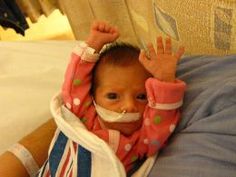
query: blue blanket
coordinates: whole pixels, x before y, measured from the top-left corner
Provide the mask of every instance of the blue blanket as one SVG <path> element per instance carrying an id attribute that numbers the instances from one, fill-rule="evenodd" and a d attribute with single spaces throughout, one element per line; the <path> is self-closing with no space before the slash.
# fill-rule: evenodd
<path id="1" fill-rule="evenodd" d="M 174 135 L 171 138 L 166 148 L 162 150 L 149 176 L 152 177 L 236 177 L 236 55 L 231 56 L 220 57 L 210 56 L 203 56 L 187 57 L 181 60 L 177 73 L 179 78 L 187 83 L 188 86 L 184 101 L 182 116 L 182 119 L 179 124 Z"/>

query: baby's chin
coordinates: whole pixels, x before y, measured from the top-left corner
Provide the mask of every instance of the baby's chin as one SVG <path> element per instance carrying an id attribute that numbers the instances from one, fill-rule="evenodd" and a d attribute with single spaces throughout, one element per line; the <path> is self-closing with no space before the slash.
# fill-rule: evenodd
<path id="1" fill-rule="evenodd" d="M 119 132 L 125 136 L 129 136 L 133 134 L 136 131 L 141 128 L 142 123 L 142 119 L 140 119 L 138 120 L 133 122 L 123 123 L 118 122 L 114 123 L 102 121 L 104 125 L 107 129 L 111 129 L 119 131 Z"/>

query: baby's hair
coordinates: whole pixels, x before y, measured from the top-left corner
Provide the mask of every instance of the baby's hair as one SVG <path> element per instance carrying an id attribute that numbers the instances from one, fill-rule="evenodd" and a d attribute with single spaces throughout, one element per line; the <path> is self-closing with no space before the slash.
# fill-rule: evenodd
<path id="1" fill-rule="evenodd" d="M 99 65 L 99 63 L 103 63 L 103 62 L 108 64 L 123 65 L 132 64 L 132 62 L 137 62 L 138 57 L 140 52 L 140 49 L 139 48 L 128 43 L 121 42 L 117 42 L 109 45 L 100 53 L 99 58 L 97 65 Z"/>
<path id="2" fill-rule="evenodd" d="M 100 66 L 103 65 L 118 66 L 126 66 L 131 65 L 140 61 L 138 59 L 140 51 L 140 49 L 139 48 L 128 43 L 121 42 L 117 42 L 109 45 L 100 53 L 99 58 L 93 70 L 92 79 L 92 84 L 91 93 L 93 96 L 97 87 L 98 82 L 97 73 Z"/>

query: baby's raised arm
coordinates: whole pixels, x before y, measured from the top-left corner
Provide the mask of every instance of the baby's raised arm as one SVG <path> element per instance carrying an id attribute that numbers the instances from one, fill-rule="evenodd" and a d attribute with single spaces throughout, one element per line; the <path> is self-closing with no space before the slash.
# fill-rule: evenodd
<path id="1" fill-rule="evenodd" d="M 177 52 L 173 55 L 172 48 L 171 39 L 169 38 L 166 39 L 165 47 L 164 47 L 162 39 L 162 37 L 158 37 L 157 40 L 157 48 L 156 52 L 155 50 L 152 43 L 149 43 L 147 47 L 148 47 L 148 50 L 150 57 L 147 57 L 144 51 L 141 51 L 139 58 L 140 61 L 146 69 L 147 70 L 156 78 L 161 81 L 168 82 L 174 82 L 175 80 L 176 68 L 178 60 L 180 59 L 184 52 L 184 48 L 180 47 Z"/>
<path id="2" fill-rule="evenodd" d="M 66 71 L 63 85 L 62 90 L 62 95 L 65 106 L 79 118 L 83 119 L 84 115 L 91 104 L 92 100 L 90 92 L 91 87 L 92 83 L 92 71 L 94 67 L 96 62 L 99 58 L 98 54 L 102 47 L 106 44 L 114 41 L 119 37 L 119 33 L 116 27 L 112 26 L 105 22 L 101 21 L 95 21 L 91 26 L 90 32 L 88 37 L 86 41 L 78 43 L 78 44 L 73 51 L 71 55 L 71 59 Z"/>
<path id="3" fill-rule="evenodd" d="M 90 33 L 86 41 L 86 42 L 88 45 L 90 47 L 96 50 L 96 52 L 99 52 L 103 46 L 104 45 L 111 42 L 115 41 L 119 36 L 119 32 L 117 28 L 116 27 L 109 24 L 105 22 L 101 21 L 95 21 L 92 25 L 90 31 Z"/>
<path id="4" fill-rule="evenodd" d="M 180 58 L 184 52 L 184 48 L 181 46 L 175 54 L 172 53 L 172 47 L 170 38 L 167 38 L 165 42 L 165 48 L 161 37 L 157 37 L 157 47 L 156 52 L 151 42 L 148 46 L 149 57 L 146 56 L 144 51 L 141 51 L 139 59 L 142 65 L 154 76 L 146 80 L 145 86 L 147 91 L 148 105 L 145 110 L 143 117 L 143 121 L 144 123 L 141 131 L 143 132 L 140 139 L 140 149 L 148 148 L 147 156 L 156 154 L 159 149 L 163 147 L 169 137 L 173 132 L 180 118 L 180 112 L 179 107 L 181 107 L 186 85 L 183 81 L 176 79 L 176 71 L 177 63 Z"/>

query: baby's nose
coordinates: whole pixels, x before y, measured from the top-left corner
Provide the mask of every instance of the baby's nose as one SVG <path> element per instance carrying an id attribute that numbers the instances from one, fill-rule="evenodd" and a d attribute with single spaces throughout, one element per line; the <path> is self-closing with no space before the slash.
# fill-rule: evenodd
<path id="1" fill-rule="evenodd" d="M 128 112 L 137 112 L 138 110 L 137 111 L 137 106 L 135 102 L 136 101 L 131 98 L 128 99 L 126 99 L 123 104 L 124 104 L 122 107 L 122 111 L 126 110 L 124 111 Z"/>

